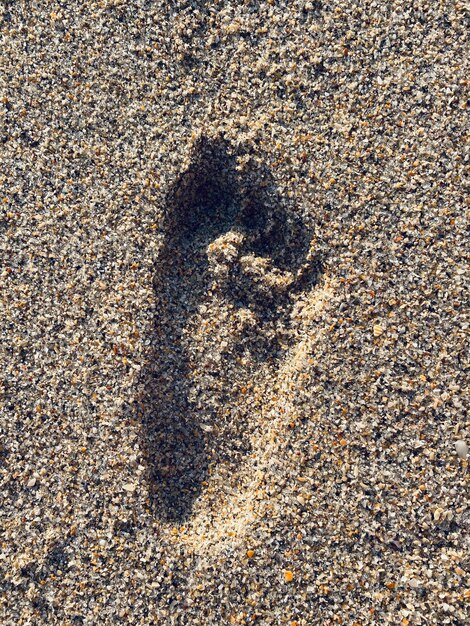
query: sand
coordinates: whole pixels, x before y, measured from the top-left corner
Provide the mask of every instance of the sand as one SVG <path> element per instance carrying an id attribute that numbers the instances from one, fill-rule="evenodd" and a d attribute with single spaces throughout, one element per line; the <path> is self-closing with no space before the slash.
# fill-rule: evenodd
<path id="1" fill-rule="evenodd" d="M 7 2 L 1 4 L 0 184 L 1 362 L 0 413 L 0 622 L 6 626 L 155 625 L 462 625 L 468 621 L 469 577 L 468 441 L 468 217 L 464 194 L 468 124 L 468 44 L 464 3 L 452 2 L 159 1 Z"/>

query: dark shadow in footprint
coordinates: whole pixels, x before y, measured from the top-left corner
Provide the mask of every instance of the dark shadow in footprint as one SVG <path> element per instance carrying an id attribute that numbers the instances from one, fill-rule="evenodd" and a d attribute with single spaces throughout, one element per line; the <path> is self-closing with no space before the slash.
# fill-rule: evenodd
<path id="1" fill-rule="evenodd" d="M 147 458 L 153 512 L 159 519 L 180 524 L 187 519 L 207 477 L 210 451 L 210 463 L 217 462 L 217 440 L 211 429 L 206 429 L 201 409 L 196 407 L 191 397 L 191 389 L 199 375 L 197 347 L 191 336 L 195 329 L 190 326 L 197 317 L 199 307 L 207 300 L 213 281 L 207 250 L 210 244 L 229 231 L 239 234 L 242 241 L 238 256 L 253 258 L 268 257 L 279 271 L 297 276 L 288 289 L 271 292 L 269 286 L 250 276 L 235 263 L 223 288 L 223 298 L 237 307 L 245 307 L 255 311 L 261 325 L 274 320 L 288 310 L 290 294 L 317 281 L 317 269 L 314 265 L 304 266 L 310 238 L 301 223 L 283 208 L 269 173 L 261 168 L 248 165 L 241 171 L 236 170 L 236 156 L 225 141 L 202 137 L 194 146 L 190 165 L 180 176 L 168 193 L 164 229 L 164 244 L 159 254 L 155 274 L 156 315 L 151 355 L 144 376 L 145 393 L 139 408 L 142 420 L 144 449 Z M 259 339 L 259 333 L 253 332 L 248 341 L 255 359 L 265 358 L 269 351 L 268 342 Z M 224 373 L 216 368 L 209 374 L 215 378 L 223 377 Z"/>

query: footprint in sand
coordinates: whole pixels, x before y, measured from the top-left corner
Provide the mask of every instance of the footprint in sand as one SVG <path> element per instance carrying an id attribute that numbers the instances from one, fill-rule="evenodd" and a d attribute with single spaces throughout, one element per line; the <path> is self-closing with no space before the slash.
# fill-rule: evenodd
<path id="1" fill-rule="evenodd" d="M 245 412 L 239 410 L 240 382 L 256 375 L 263 363 L 275 363 L 285 339 L 290 311 L 296 295 L 316 283 L 319 269 L 316 260 L 311 258 L 309 237 L 299 220 L 283 208 L 268 171 L 249 164 L 237 169 L 237 159 L 226 142 L 202 137 L 194 145 L 189 167 L 184 170 L 168 194 L 163 246 L 159 254 L 155 275 L 156 312 L 152 354 L 145 374 L 146 390 L 143 406 L 143 437 L 148 465 L 153 512 L 162 520 L 181 524 L 190 517 L 193 506 L 215 468 L 225 467 L 227 476 L 233 472 L 250 449 L 248 433 L 253 427 Z"/>

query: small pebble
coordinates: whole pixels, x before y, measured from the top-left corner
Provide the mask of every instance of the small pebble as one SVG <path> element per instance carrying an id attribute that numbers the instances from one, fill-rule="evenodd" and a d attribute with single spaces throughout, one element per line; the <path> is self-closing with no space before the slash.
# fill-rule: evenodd
<path id="1" fill-rule="evenodd" d="M 286 582 L 292 582 L 292 581 L 294 577 L 293 572 L 289 570 L 286 570 L 284 573 L 284 578 Z"/>
<path id="2" fill-rule="evenodd" d="M 465 460 L 467 459 L 468 455 L 468 446 L 463 440 L 459 440 L 455 442 L 455 444 L 456 452 L 460 459 Z"/>

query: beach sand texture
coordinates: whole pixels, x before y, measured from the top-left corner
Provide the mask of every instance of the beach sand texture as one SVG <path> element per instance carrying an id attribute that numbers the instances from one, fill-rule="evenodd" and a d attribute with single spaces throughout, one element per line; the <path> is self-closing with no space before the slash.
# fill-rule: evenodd
<path id="1" fill-rule="evenodd" d="M 468 234 L 465 176 L 468 171 L 468 40 L 464 2 L 277 1 L 119 0 L 48 2 L 5 0 L 0 5 L 0 330 L 0 623 L 5 626 L 210 625 L 312 626 L 317 625 L 462 625 L 467 622 L 470 591 L 468 468 Z"/>

